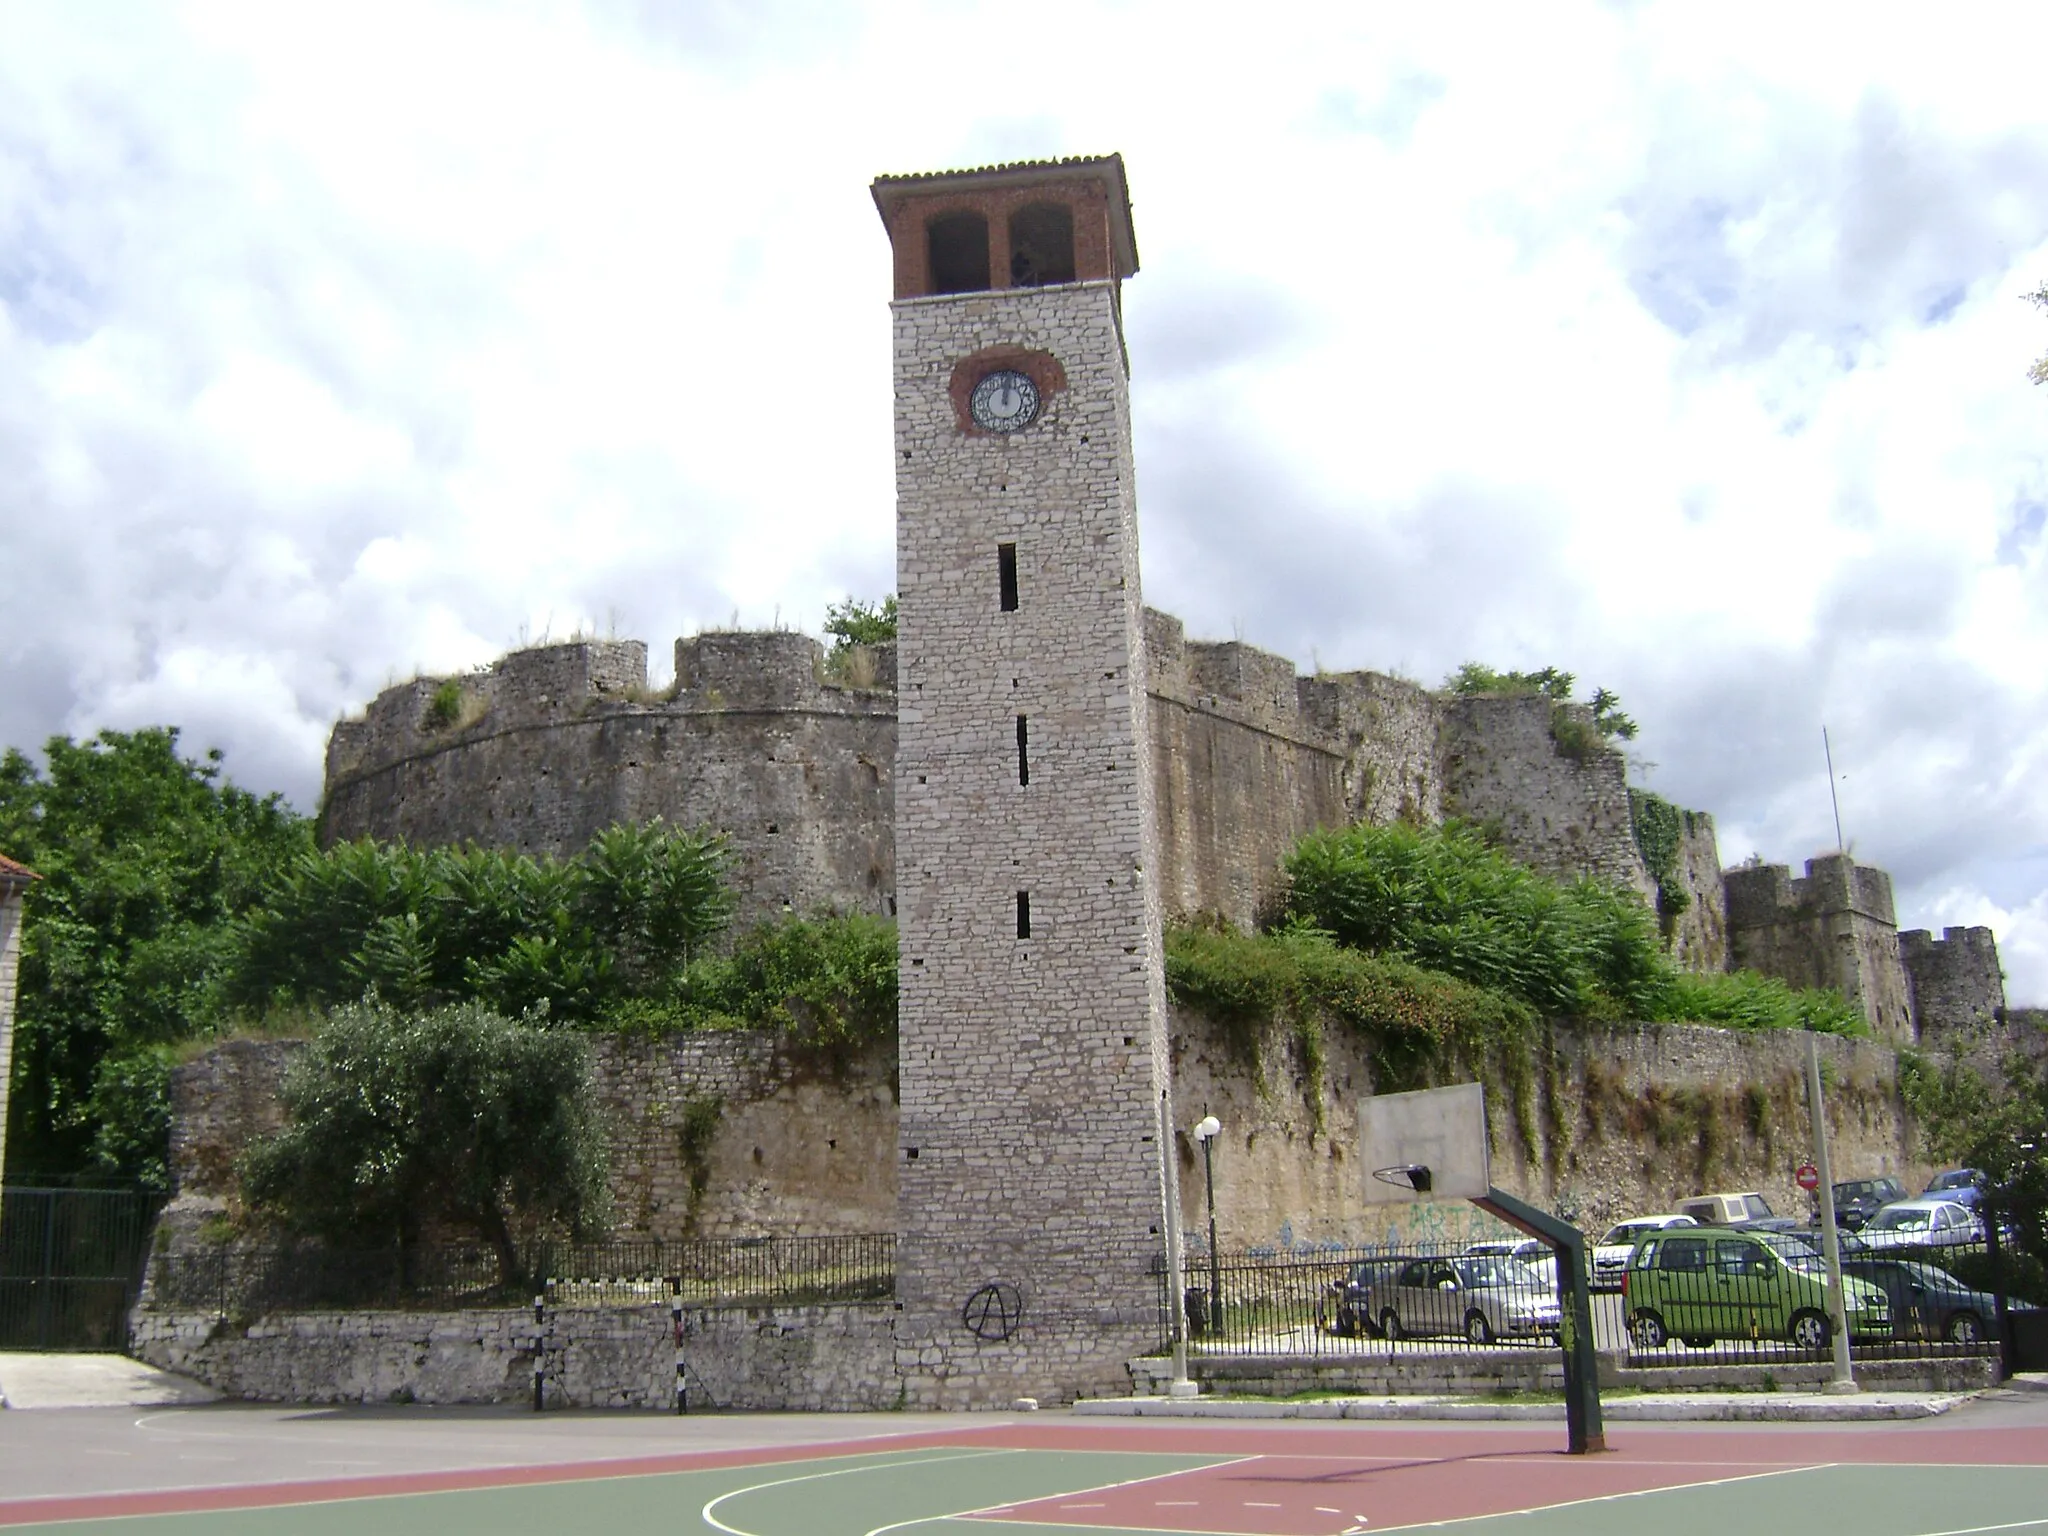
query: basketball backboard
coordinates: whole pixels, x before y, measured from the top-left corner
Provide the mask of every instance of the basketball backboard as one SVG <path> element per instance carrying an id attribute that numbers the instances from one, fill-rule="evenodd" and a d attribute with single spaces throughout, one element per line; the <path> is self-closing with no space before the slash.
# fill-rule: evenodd
<path id="1" fill-rule="evenodd" d="M 1483 1085 L 1470 1083 L 1439 1089 L 1372 1096 L 1359 1101 L 1359 1148 L 1363 1166 L 1363 1196 L 1367 1205 L 1485 1197 L 1491 1187 L 1489 1149 Z"/>

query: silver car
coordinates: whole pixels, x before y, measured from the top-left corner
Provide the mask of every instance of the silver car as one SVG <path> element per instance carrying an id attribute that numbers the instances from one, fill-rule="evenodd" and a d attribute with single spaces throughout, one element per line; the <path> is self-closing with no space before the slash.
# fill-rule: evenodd
<path id="1" fill-rule="evenodd" d="M 1497 1338 L 1557 1337 L 1562 1326 L 1558 1297 L 1539 1279 L 1513 1260 L 1487 1256 L 1411 1260 L 1391 1276 L 1382 1278 L 1368 1291 L 1366 1313 L 1386 1338 L 1461 1336 L 1472 1344 L 1489 1344 Z"/>

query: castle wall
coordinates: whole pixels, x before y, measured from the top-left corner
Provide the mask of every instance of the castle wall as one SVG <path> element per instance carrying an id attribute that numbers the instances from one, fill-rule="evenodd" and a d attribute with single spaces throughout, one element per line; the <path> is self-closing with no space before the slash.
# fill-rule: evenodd
<path id="1" fill-rule="evenodd" d="M 1899 953 L 1908 977 L 1917 1033 L 1927 1041 L 1955 1032 L 1985 1031 L 2003 1021 L 2007 1004 L 1993 931 L 1987 927 L 1947 927 L 1939 940 L 1926 930 L 1912 930 L 1898 934 Z"/>
<path id="2" fill-rule="evenodd" d="M 1731 966 L 1776 976 L 1796 987 L 1831 987 L 1858 1005 L 1880 1037 L 1901 1044 L 1915 1039 L 1911 995 L 1896 930 L 1891 882 L 1887 873 L 1838 854 L 1808 860 L 1804 878 L 1794 880 L 1785 866 L 1749 865 L 1724 872 Z"/>
<path id="3" fill-rule="evenodd" d="M 670 699 L 654 699 L 645 692 L 645 650 L 639 642 L 578 643 L 512 654 L 488 671 L 458 679 L 465 699 L 456 721 L 438 724 L 431 706 L 444 680 L 422 679 L 380 694 L 361 720 L 338 724 L 330 742 L 321 831 L 328 841 L 370 836 L 435 845 L 472 841 L 539 854 L 572 855 L 613 822 L 663 819 L 679 827 L 710 827 L 728 837 L 742 927 L 785 910 L 836 909 L 893 915 L 894 879 L 891 771 L 896 738 L 892 653 L 863 658 L 877 686 L 851 687 L 820 680 L 823 651 L 806 636 L 773 632 L 703 635 L 677 642 L 677 688 Z"/>
<path id="4" fill-rule="evenodd" d="M 621 1236 L 800 1235 L 890 1230 L 895 1220 L 898 1126 L 887 1053 L 820 1072 L 788 1058 L 785 1043 L 766 1033 L 733 1031 L 648 1040 L 599 1037 L 599 1090 L 613 1118 L 614 1200 Z M 1560 1025 L 1537 1061 L 1527 1142 L 1511 1095 L 1488 1094 L 1499 1186 L 1593 1228 L 1715 1189 L 1761 1190 L 1780 1213 L 1806 1213 L 1790 1176 L 1807 1147 L 1803 1033 L 1726 1031 L 1699 1025 Z M 1245 1053 L 1243 1033 L 1177 1006 L 1169 1014 L 1184 1217 L 1191 1235 L 1205 1230 L 1200 1157 L 1185 1132 L 1206 1109 L 1224 1122 L 1215 1157 L 1220 1236 L 1226 1248 L 1389 1239 L 1466 1239 L 1485 1223 L 1464 1205 L 1365 1207 L 1355 1105 L 1376 1086 L 1367 1042 L 1336 1026 L 1327 1031 L 1322 1097 L 1314 1099 L 1285 1025 L 1265 1033 L 1263 1077 Z M 295 1044 L 240 1041 L 219 1046 L 173 1073 L 173 1168 L 181 1201 L 225 1195 L 234 1154 L 279 1122 L 275 1091 Z M 1830 1072 L 1830 1142 L 1838 1178 L 1894 1173 L 1916 1189 L 1932 1171 L 1895 1092 L 1895 1052 L 1881 1040 L 1818 1039 Z M 680 1140 L 691 1101 L 716 1100 L 716 1127 L 697 1194 Z M 2027 1021 L 2037 1050 L 2048 1038 L 2038 1016 Z"/>
<path id="5" fill-rule="evenodd" d="M 1505 852 L 1541 872 L 1567 881 L 1590 874 L 1634 889 L 1652 904 L 1656 891 L 1635 846 L 1623 755 L 1594 730 L 1590 711 L 1579 705 L 1558 705 L 1539 695 L 1451 697 L 1443 704 L 1444 802 L 1446 813 L 1495 826 Z M 1575 756 L 1553 734 L 1560 713 L 1578 725 L 1586 745 Z"/>
<path id="6" fill-rule="evenodd" d="M 592 1038 L 596 1094 L 609 1119 L 613 1227 L 620 1238 L 732 1237 L 874 1233 L 893 1230 L 896 1217 L 894 1054 L 885 1047 L 826 1059 L 791 1052 L 788 1041 L 764 1031 L 697 1031 L 657 1038 L 600 1034 Z M 170 1167 L 173 1195 L 185 1201 L 194 1228 L 236 1190 L 235 1161 L 249 1144 L 281 1127 L 283 1077 L 304 1041 L 225 1041 L 172 1071 Z"/>
<path id="7" fill-rule="evenodd" d="M 1713 817 L 1704 812 L 1683 811 L 1679 859 L 1679 878 L 1690 899 L 1687 909 L 1678 916 L 1671 938 L 1671 951 L 1680 968 L 1699 973 L 1721 973 L 1730 968 L 1726 896 Z"/>

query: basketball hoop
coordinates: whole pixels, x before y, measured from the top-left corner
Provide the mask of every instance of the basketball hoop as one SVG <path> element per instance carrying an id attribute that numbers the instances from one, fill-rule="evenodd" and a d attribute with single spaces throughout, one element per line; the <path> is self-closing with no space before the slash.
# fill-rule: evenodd
<path id="1" fill-rule="evenodd" d="M 1374 1169 L 1371 1174 L 1373 1178 L 1391 1186 L 1408 1189 L 1421 1194 L 1430 1193 L 1432 1186 L 1432 1175 L 1429 1165 L 1410 1163 Z"/>

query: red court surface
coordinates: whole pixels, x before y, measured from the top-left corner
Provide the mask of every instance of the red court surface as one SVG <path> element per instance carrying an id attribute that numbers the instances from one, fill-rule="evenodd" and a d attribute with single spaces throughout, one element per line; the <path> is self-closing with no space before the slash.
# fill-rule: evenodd
<path id="1" fill-rule="evenodd" d="M 753 1536 L 870 1536 L 924 1527 L 926 1536 L 999 1536 L 1005 1531 L 1213 1533 L 1217 1536 L 1372 1536 L 1379 1532 L 1513 1517 L 1515 1533 L 1654 1531 L 1660 1536 L 1799 1528 L 1887 1536 L 2048 1532 L 2048 1423 L 1869 1426 L 1842 1429 L 1624 1426 L 1610 1433 L 1611 1452 L 1583 1458 L 1561 1454 L 1562 1426 L 1168 1424 L 1048 1416 L 1014 1421 L 962 1422 L 873 1438 L 381 1475 L 0 1500 L 0 1526 L 125 1531 L 140 1536 L 198 1531 L 438 1533 L 629 1529 L 654 1521 L 667 1530 Z"/>

